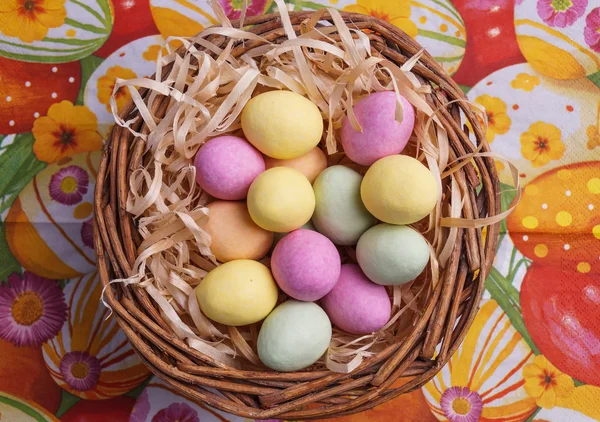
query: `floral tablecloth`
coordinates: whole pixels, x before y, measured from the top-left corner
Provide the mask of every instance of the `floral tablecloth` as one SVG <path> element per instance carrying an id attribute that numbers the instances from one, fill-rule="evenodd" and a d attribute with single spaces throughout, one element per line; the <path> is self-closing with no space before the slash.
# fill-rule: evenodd
<path id="1" fill-rule="evenodd" d="M 488 281 L 482 306 L 461 348 L 441 372 L 421 389 L 368 412 L 341 419 L 347 421 L 600 421 L 600 40 L 600 1 L 590 0 L 292 0 L 289 8 L 308 9 L 331 7 L 378 16 L 403 29 L 428 49 L 476 103 L 486 106 L 489 125 L 486 135 L 493 149 L 516 163 L 524 190 L 522 202 L 503 225 L 499 252 Z M 0 333 L 0 420 L 11 422 L 38 421 L 77 421 L 196 422 L 241 420 L 187 400 L 149 374 L 99 300 L 101 292 L 94 261 L 92 235 L 92 198 L 102 142 L 113 124 L 108 102 L 116 79 L 150 75 L 156 70 L 154 62 L 167 36 L 191 36 L 216 20 L 205 0 L 0 0 Z M 271 0 L 249 0 L 248 16 L 273 10 Z M 239 17 L 242 0 L 219 0 L 229 17 Z M 502 203 L 507 208 L 516 192 L 503 184 Z M 127 91 L 117 92 L 118 107 L 130 100 Z M 509 180 L 502 163 L 497 163 L 504 182 Z"/>

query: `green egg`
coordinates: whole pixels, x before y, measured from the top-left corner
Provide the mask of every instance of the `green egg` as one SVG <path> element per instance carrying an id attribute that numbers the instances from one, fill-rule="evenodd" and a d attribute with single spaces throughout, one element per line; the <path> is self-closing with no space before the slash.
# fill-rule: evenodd
<path id="1" fill-rule="evenodd" d="M 401 225 L 379 224 L 366 231 L 359 240 L 356 249 L 357 260 L 361 268 L 367 277 L 374 282 L 381 285 L 398 285 L 406 283 L 416 278 L 425 268 L 429 260 L 429 249 L 427 241 L 420 233 L 410 227 Z"/>
<path id="2" fill-rule="evenodd" d="M 336 245 L 354 245 L 365 231 L 377 222 L 376 218 L 370 214 L 362 202 L 360 192 L 362 177 L 359 173 L 347 167 L 340 165 L 336 165 L 326 169 L 318 176 L 313 185 L 316 201 L 315 209 L 312 220 L 318 231 L 326 236 Z"/>

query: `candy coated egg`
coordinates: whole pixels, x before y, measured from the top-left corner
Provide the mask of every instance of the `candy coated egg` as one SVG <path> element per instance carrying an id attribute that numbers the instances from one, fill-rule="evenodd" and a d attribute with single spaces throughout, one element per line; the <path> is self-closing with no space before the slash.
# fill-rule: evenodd
<path id="1" fill-rule="evenodd" d="M 317 106 L 309 100 L 301 95 L 290 91 L 277 90 L 260 94 L 248 101 L 241 114 L 241 123 L 244 134 L 251 144 L 267 156 L 278 159 L 291 159 L 307 153 L 320 142 L 323 130 L 323 122 L 321 114 Z"/>
<path id="2" fill-rule="evenodd" d="M 357 261 L 364 273 L 375 283 L 383 285 L 394 285 L 403 284 L 414 279 L 423 271 L 429 260 L 429 248 L 426 240 L 419 232 L 407 226 L 384 224 L 379 224 L 366 231 L 359 240 L 356 249 Z"/>
<path id="3" fill-rule="evenodd" d="M 342 125 L 341 138 L 344 151 L 351 160 L 359 164 L 369 166 L 380 158 L 399 153 L 404 149 L 413 130 L 415 114 L 412 105 L 402 96 L 401 101 L 403 109 L 403 120 L 399 124 L 395 118 L 397 99 L 394 91 L 384 91 L 371 94 L 359 101 L 353 108 L 354 113 L 358 122 L 361 126 L 362 132 L 354 130 L 347 116 Z"/>
<path id="4" fill-rule="evenodd" d="M 312 221 L 318 230 L 338 245 L 354 245 L 364 231 L 376 223 L 376 218 L 370 214 L 363 204 L 360 195 L 360 188 L 363 177 L 355 171 L 342 165 L 337 165 L 328 168 L 319 175 L 313 185 L 316 201 L 315 210 Z"/>
<path id="5" fill-rule="evenodd" d="M 438 196 L 438 185 L 432 173 L 422 164 L 414 158 L 402 155 L 394 155 L 380 159 L 371 166 L 363 178 L 360 191 L 362 200 L 366 208 L 381 221 L 392 224 L 408 224 L 416 222 L 428 215 L 435 207 Z"/>
<path id="6" fill-rule="evenodd" d="M 265 157 L 265 164 L 267 169 L 279 166 L 287 167 L 295 169 L 299 171 L 306 176 L 310 183 L 313 183 L 316 178 L 327 166 L 327 159 L 324 152 L 319 147 L 315 147 L 305 154 L 295 158 L 284 160 L 276 159 L 269 157 Z"/>
<path id="7" fill-rule="evenodd" d="M 194 164 L 196 168 L 196 181 L 206 192 L 217 198 L 227 200 L 238 200 L 246 198 L 250 185 L 257 176 L 265 170 L 264 160 L 261 154 L 251 145 L 243 139 L 235 136 L 220 136 L 210 140 L 200 148 L 195 158 Z"/>
<path id="8" fill-rule="evenodd" d="M 312 302 L 304 302 L 289 300 L 280 305 L 267 317 L 263 323 L 258 336 L 257 347 L 259 358 L 265 365 L 272 369 L 283 372 L 300 370 L 313 364 L 325 353 L 331 340 L 332 332 L 331 323 L 327 315 L 319 306 Z"/>
<path id="9" fill-rule="evenodd" d="M 196 289 L 196 294 L 200 308 L 207 317 L 215 321 L 226 325 L 239 326 L 255 323 L 265 318 L 275 306 L 278 296 L 278 288 L 268 268 L 261 263 L 251 260 L 242 259 L 228 262 L 217 267 L 209 272 Z"/>
<path id="10" fill-rule="evenodd" d="M 276 282 L 283 291 L 294 299 L 305 301 L 314 301 L 320 299 L 332 289 L 339 278 L 341 262 L 339 254 L 334 244 L 326 237 L 315 231 L 299 229 L 290 233 L 283 238 L 275 248 L 271 257 L 271 268 Z"/>
<path id="11" fill-rule="evenodd" d="M 312 187 L 307 178 L 298 171 L 287 167 L 275 167 L 264 172 L 256 178 L 249 190 L 247 204 L 250 215 L 256 224 L 266 230 L 277 232 L 287 232 L 297 229 L 310 220 L 315 207 L 315 198 Z"/>
<path id="12" fill-rule="evenodd" d="M 273 241 L 272 250 L 276 247 L 280 240 L 288 234 L 288 232 L 277 232 L 273 233 Z M 309 221 L 300 227 L 300 229 L 304 229 L 308 230 L 317 231 L 317 230 L 314 226 L 311 220 L 309 220 Z"/>
<path id="13" fill-rule="evenodd" d="M 210 249 L 219 261 L 224 262 L 240 259 L 248 259 L 259 260 L 267 254 L 273 242 L 273 233 L 265 230 L 256 225 L 249 215 L 245 202 L 231 201 L 216 201 L 207 205 L 209 212 L 209 218 L 207 224 L 203 227 L 211 237 Z"/>
<path id="14" fill-rule="evenodd" d="M 379 330 L 389 321 L 391 313 L 391 303 L 385 287 L 372 283 L 356 264 L 344 264 L 341 268 L 339 280 L 333 289 L 321 301 L 323 307 L 333 324 L 343 330 L 353 334 L 367 334 Z"/>

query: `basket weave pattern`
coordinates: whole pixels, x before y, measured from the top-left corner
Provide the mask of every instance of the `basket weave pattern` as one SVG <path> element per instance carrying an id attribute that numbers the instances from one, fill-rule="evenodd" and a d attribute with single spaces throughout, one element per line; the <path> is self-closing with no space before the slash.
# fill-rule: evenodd
<path id="1" fill-rule="evenodd" d="M 196 401 L 201 401 L 224 411 L 248 418 L 263 419 L 273 418 L 304 419 L 340 416 L 366 410 L 420 387 L 436 374 L 458 348 L 476 314 L 485 281 L 493 260 L 498 234 L 498 224 L 487 227 L 487 236 L 482 236 L 482 229 L 460 229 L 451 257 L 440 274 L 440 281 L 428 296 L 421 316 L 403 342 L 391 345 L 375 355 L 365 359 L 357 369 L 347 375 L 324 370 L 284 373 L 241 370 L 228 367 L 197 351 L 175 336 L 143 288 L 115 284 L 106 289 L 105 299 L 135 350 L 152 372 L 162 378 L 178 391 Z M 144 163 L 144 141 L 133 136 L 130 131 L 115 125 L 106 145 L 98 174 L 95 196 L 95 245 L 101 282 L 105 285 L 115 278 L 127 278 L 131 273 L 140 241 L 133 218 L 126 210 L 129 174 Z M 476 148 L 461 125 L 461 109 L 482 151 L 489 151 L 480 122 L 466 102 L 454 101 L 466 98 L 460 89 L 429 54 L 425 53 L 411 71 L 432 87 L 432 93 L 426 95 L 427 103 L 434 109 L 448 134 L 452 158 L 476 152 Z M 477 156 L 455 174 L 464 197 L 463 217 L 473 219 L 500 213 L 499 183 L 493 158 Z M 415 41 L 394 26 L 370 16 L 342 12 L 343 19 L 349 26 L 367 31 L 373 52 L 400 66 L 421 49 Z M 279 15 L 265 15 L 246 19 L 245 24 L 253 26 L 248 30 L 275 44 L 286 39 Z M 236 58 L 259 44 L 258 40 L 235 45 L 232 53 Z M 299 32 L 300 23 L 312 13 L 295 12 L 290 14 L 295 31 Z M 153 102 L 154 116 L 164 116 L 169 98 Z M 125 121 L 138 116 L 134 104 L 130 102 L 120 114 Z M 223 48 L 227 40 L 215 36 L 212 42 Z M 403 384 L 395 382 L 401 377 L 412 377 Z M 142 118 L 134 129 L 143 132 Z M 141 89 L 140 94 L 146 99 L 149 90 Z M 331 21 L 329 14 L 324 13 L 321 19 Z M 165 75 L 170 69 L 167 65 L 163 70 Z"/>

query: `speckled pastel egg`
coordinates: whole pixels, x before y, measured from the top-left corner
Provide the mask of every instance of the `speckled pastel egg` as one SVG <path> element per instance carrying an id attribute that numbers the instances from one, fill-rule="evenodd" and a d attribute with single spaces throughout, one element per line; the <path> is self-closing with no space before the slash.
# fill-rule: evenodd
<path id="1" fill-rule="evenodd" d="M 267 254 L 273 242 L 273 233 L 265 230 L 256 225 L 249 215 L 245 202 L 235 201 L 216 201 L 207 205 L 209 212 L 209 218 L 207 224 L 203 227 L 211 237 L 210 249 L 219 261 L 226 262 L 237 259 L 248 259 L 259 260 Z"/>
<path id="2" fill-rule="evenodd" d="M 429 214 L 435 206 L 438 195 L 438 185 L 432 173 L 424 165 L 414 158 L 402 155 L 393 155 L 381 159 L 371 166 L 365 175 L 360 190 L 363 203 L 370 212 L 381 221 L 392 224 L 409 224 L 420 220 Z"/>
<path id="3" fill-rule="evenodd" d="M 315 211 L 312 220 L 318 231 L 328 237 L 334 243 L 338 245 L 354 245 L 364 231 L 376 223 L 376 218 L 368 212 L 361 200 L 360 188 L 363 178 L 356 171 L 341 165 L 336 165 L 328 168 L 319 175 L 313 185 L 316 200 Z"/>
<path id="4" fill-rule="evenodd" d="M 507 158 L 518 168 L 521 184 L 524 185 L 539 175 L 557 167 L 581 161 L 600 161 L 600 136 L 598 136 L 598 101 L 600 97 L 600 88 L 590 80 L 585 78 L 574 80 L 558 80 L 545 76 L 537 71 L 529 64 L 521 63 L 501 69 L 485 77 L 469 91 L 468 98 L 477 104 L 485 107 L 488 119 L 487 139 L 494 151 Z M 509 167 L 503 162 L 497 161 L 502 182 L 512 185 L 512 178 Z"/>
<path id="5" fill-rule="evenodd" d="M 397 104 L 396 94 L 392 91 L 385 91 L 371 94 L 362 99 L 354 105 L 353 110 L 357 120 L 363 131 L 356 131 L 352 126 L 348 117 L 344 119 L 341 132 L 341 139 L 344 151 L 351 160 L 359 164 L 369 166 L 382 157 L 400 153 L 406 145 L 414 127 L 414 110 L 412 106 L 405 98 L 401 96 L 401 102 L 403 109 L 403 120 L 399 124 L 394 117 Z"/>
<path id="6" fill-rule="evenodd" d="M 333 324 L 345 331 L 358 335 L 371 333 L 379 330 L 389 321 L 391 314 L 391 302 L 384 287 L 370 281 L 357 264 L 344 264 L 341 268 L 339 280 L 330 293 L 323 298 L 321 302 L 323 307 Z"/>
<path id="7" fill-rule="evenodd" d="M 369 229 L 362 235 L 357 244 L 356 253 L 358 264 L 369 279 L 378 284 L 385 285 L 397 285 L 406 283 L 416 278 L 425 268 L 429 260 L 429 248 L 426 240 L 420 233 L 410 227 L 401 225 L 380 224 Z"/>
<path id="8" fill-rule="evenodd" d="M 555 79 L 578 79 L 592 74 L 600 70 L 600 37 L 597 33 L 600 29 L 600 9 L 598 1 L 577 0 L 560 2 L 545 0 L 523 0 L 515 2 L 514 14 L 515 20 L 515 31 L 520 49 L 529 64 L 542 74 Z"/>
<path id="9" fill-rule="evenodd" d="M 278 298 L 278 289 L 269 269 L 257 261 L 243 259 L 228 262 L 217 267 L 209 272 L 196 289 L 196 295 L 201 310 L 209 318 L 224 325 L 239 326 L 255 323 L 265 318 L 275 306 Z"/>
<path id="10" fill-rule="evenodd" d="M 297 229 L 309 221 L 315 208 L 315 197 L 311 184 L 303 174 L 296 170 L 285 167 L 275 167 L 264 172 L 256 178 L 249 190 L 247 204 L 250 215 L 256 224 L 266 230 L 277 232 L 287 232 Z"/>
<path id="11" fill-rule="evenodd" d="M 241 114 L 241 125 L 246 138 L 259 150 L 267 156 L 278 159 L 290 159 L 306 154 L 320 142 L 323 131 L 323 119 L 317 106 L 309 100 L 301 95 L 290 91 L 277 90 L 260 94 L 248 101 Z"/>
<path id="12" fill-rule="evenodd" d="M 263 323 L 258 336 L 257 347 L 259 358 L 267 366 L 272 369 L 283 372 L 300 370 L 313 364 L 325 353 L 331 340 L 332 332 L 331 323 L 326 313 L 316 303 L 288 300 L 273 310 Z"/>
<path id="13" fill-rule="evenodd" d="M 315 301 L 326 295 L 334 286 L 339 278 L 341 262 L 339 254 L 334 244 L 326 237 L 315 231 L 299 229 L 290 233 L 283 238 L 275 248 L 271 257 L 271 268 L 276 282 L 283 291 L 294 299 L 305 301 Z"/>
<path id="14" fill-rule="evenodd" d="M 265 157 L 265 164 L 267 169 L 280 166 L 296 169 L 306 176 L 310 183 L 313 183 L 316 178 L 327 166 L 327 159 L 324 152 L 319 147 L 315 147 L 305 154 L 295 158 L 284 160 L 276 159 L 269 157 Z"/>
<path id="15" fill-rule="evenodd" d="M 254 179 L 265 170 L 265 164 L 262 155 L 244 139 L 233 136 L 220 136 L 210 140 L 199 149 L 194 161 L 196 169 L 196 181 L 206 192 L 217 198 L 227 200 L 236 200 L 245 199 L 249 188 Z"/>

